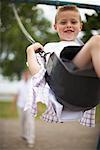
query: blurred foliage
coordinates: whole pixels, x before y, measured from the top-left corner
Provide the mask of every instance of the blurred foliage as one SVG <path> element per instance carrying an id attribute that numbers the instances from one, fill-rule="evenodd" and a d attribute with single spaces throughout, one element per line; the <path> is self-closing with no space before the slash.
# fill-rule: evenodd
<path id="1" fill-rule="evenodd" d="M 91 32 L 95 31 L 99 32 L 97 33 L 100 34 L 100 12 L 96 12 L 96 13 L 90 16 L 91 15 L 85 14 L 86 19 L 87 20 L 83 22 L 83 29 L 84 35 L 82 39 L 84 43 L 85 42 L 90 39 L 90 37 L 94 34 Z"/>
<path id="2" fill-rule="evenodd" d="M 12 79 L 14 75 L 17 74 L 19 78 L 23 69 L 26 67 L 26 57 L 25 50 L 28 45 L 30 45 L 30 41 L 29 43 L 19 27 L 14 15 L 13 11 L 11 7 L 11 4 L 4 1 L 0 1 L 1 7 L 0 6 L 1 18 L 1 25 L 0 32 L 1 36 L 0 43 L 1 41 L 0 56 L 0 64 L 1 70 L 0 70 L 3 75 L 8 76 Z M 52 32 L 51 31 L 51 24 L 44 16 L 43 10 L 35 6 L 34 7 L 32 3 L 18 3 L 20 4 L 16 4 L 16 6 L 17 10 L 22 22 L 24 25 L 27 31 L 30 33 L 34 40 L 39 42 L 44 45 L 45 43 L 55 41 L 55 39 L 58 40 L 58 37 L 56 33 Z"/>
<path id="3" fill-rule="evenodd" d="M 20 79 L 21 73 L 26 66 L 26 55 L 25 51 L 27 46 L 31 44 L 30 43 L 26 38 L 20 29 L 14 15 L 11 5 L 8 1 L 2 1 L 0 0 L 0 15 L 1 13 L 0 20 L 1 20 L 0 25 L 0 46 L 1 44 L 0 51 L 0 73 L 1 73 L 5 76 L 7 76 L 12 79 L 16 74 Z M 34 40 L 39 42 L 44 45 L 45 44 L 49 42 L 56 41 L 60 40 L 59 39 L 56 33 L 52 32 L 51 29 L 51 22 L 44 17 L 44 13 L 42 9 L 38 8 L 38 7 L 33 5 L 33 3 L 16 3 L 16 6 L 17 10 L 22 22 L 24 25 L 27 31 L 30 33 Z M 83 41 L 86 42 L 91 36 L 92 35 L 91 30 L 100 30 L 100 13 L 96 13 L 96 14 L 91 16 L 87 15 L 86 16 L 86 22 L 84 22 L 84 29 L 83 27 L 84 34 Z"/>

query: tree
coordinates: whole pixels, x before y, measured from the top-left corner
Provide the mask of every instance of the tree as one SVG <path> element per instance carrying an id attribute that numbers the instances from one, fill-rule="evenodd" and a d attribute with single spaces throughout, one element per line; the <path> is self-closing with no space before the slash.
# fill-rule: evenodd
<path id="1" fill-rule="evenodd" d="M 1 14 L 1 27 L 0 31 L 1 35 L 1 38 L 0 61 L 1 73 L 5 76 L 9 76 L 11 79 L 16 74 L 20 77 L 22 71 L 26 66 L 26 57 L 25 50 L 28 45 L 30 45 L 26 38 L 20 29 L 18 25 L 11 7 L 11 4 L 3 1 L 2 2 L 0 1 L 1 6 L 0 10 Z M 54 33 L 50 31 L 51 27 L 51 23 L 45 17 L 44 19 L 44 14 L 42 9 L 40 9 L 36 6 L 35 6 L 31 3 L 18 3 L 20 4 L 16 4 L 17 10 L 20 17 L 25 27 L 32 36 L 35 41 L 37 41 L 44 45 L 45 43 L 50 42 L 55 40 L 56 41 L 58 40 L 58 36 Z"/>
<path id="2" fill-rule="evenodd" d="M 99 35 L 100 33 L 100 12 L 96 12 L 96 13 L 90 16 L 91 15 L 85 14 L 86 20 L 84 23 L 84 28 L 83 29 L 84 33 L 83 40 L 85 42 L 89 39 L 90 39 L 91 36 L 93 36 L 93 30 L 97 31 Z"/>

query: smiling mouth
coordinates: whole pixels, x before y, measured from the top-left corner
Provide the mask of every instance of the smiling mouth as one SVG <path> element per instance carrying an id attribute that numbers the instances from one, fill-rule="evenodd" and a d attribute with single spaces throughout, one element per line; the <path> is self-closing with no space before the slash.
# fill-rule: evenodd
<path id="1" fill-rule="evenodd" d="M 73 33 L 75 31 L 69 30 L 67 30 L 63 32 L 67 33 Z"/>

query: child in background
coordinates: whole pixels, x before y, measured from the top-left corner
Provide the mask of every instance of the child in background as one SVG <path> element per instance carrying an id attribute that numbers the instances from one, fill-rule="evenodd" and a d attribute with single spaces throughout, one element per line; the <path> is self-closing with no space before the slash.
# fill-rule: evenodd
<path id="1" fill-rule="evenodd" d="M 77 7 L 72 5 L 67 5 L 69 6 L 65 6 L 59 7 L 55 18 L 55 22 L 54 27 L 58 34 L 60 39 L 60 42 L 49 43 L 47 44 L 43 47 L 40 43 L 36 43 L 31 45 L 27 48 L 27 57 L 29 68 L 33 77 L 32 76 L 33 84 L 33 92 L 35 95 L 35 97 L 33 97 L 33 102 L 31 107 L 30 108 L 34 116 L 37 112 L 36 113 L 37 106 L 36 104 L 38 100 L 40 100 L 44 103 L 46 104 L 47 108 L 46 112 L 42 115 L 43 120 L 50 122 L 65 122 L 69 120 L 80 120 L 82 124 L 87 126 L 94 127 L 95 125 L 95 108 L 92 109 L 88 111 L 83 112 L 79 111 L 75 112 L 74 111 L 70 111 L 66 108 L 67 109 L 63 110 L 63 106 L 59 103 L 57 101 L 54 94 L 45 80 L 45 73 L 46 71 L 43 65 L 43 61 L 36 52 L 40 49 L 44 50 L 46 52 L 51 52 L 49 53 L 55 52 L 58 57 L 60 56 L 60 53 L 64 47 L 69 46 L 77 46 L 81 45 L 79 41 L 78 42 L 77 37 L 82 28 L 82 26 L 81 17 Z M 100 78 L 100 35 L 96 35 L 91 38 L 90 39 L 83 47 L 74 58 L 72 61 L 75 66 L 77 66 L 77 68 L 82 69 L 86 68 L 88 66 L 93 66 L 95 70 L 98 77 Z M 26 106 L 27 110 L 29 107 Z"/>
<path id="2" fill-rule="evenodd" d="M 29 101 L 30 96 L 29 94 L 29 90 L 31 87 L 31 81 L 30 76 L 31 78 L 29 70 L 24 70 L 22 76 L 22 80 L 20 81 L 17 94 L 15 98 L 15 101 L 17 105 L 19 117 L 20 123 L 21 135 L 22 139 L 26 140 L 26 141 L 28 145 L 28 147 L 32 147 L 34 146 L 35 138 L 35 122 L 34 118 L 33 118 L 31 113 L 30 110 L 24 111 L 24 108 L 27 101 Z"/>

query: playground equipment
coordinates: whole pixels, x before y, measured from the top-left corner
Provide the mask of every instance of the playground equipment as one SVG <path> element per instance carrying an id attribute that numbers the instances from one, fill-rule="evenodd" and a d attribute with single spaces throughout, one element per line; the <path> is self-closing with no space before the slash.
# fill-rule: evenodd
<path id="1" fill-rule="evenodd" d="M 12 0 L 12 2 L 17 3 L 25 2 L 28 3 L 33 3 L 34 5 L 39 4 L 43 4 L 50 5 L 59 6 L 63 5 L 72 4 L 76 5 L 81 8 L 93 9 L 97 11 L 100 11 L 100 6 L 99 5 L 87 4 L 83 3 L 73 2 L 66 0 L 61 1 L 63 0 Z"/>

